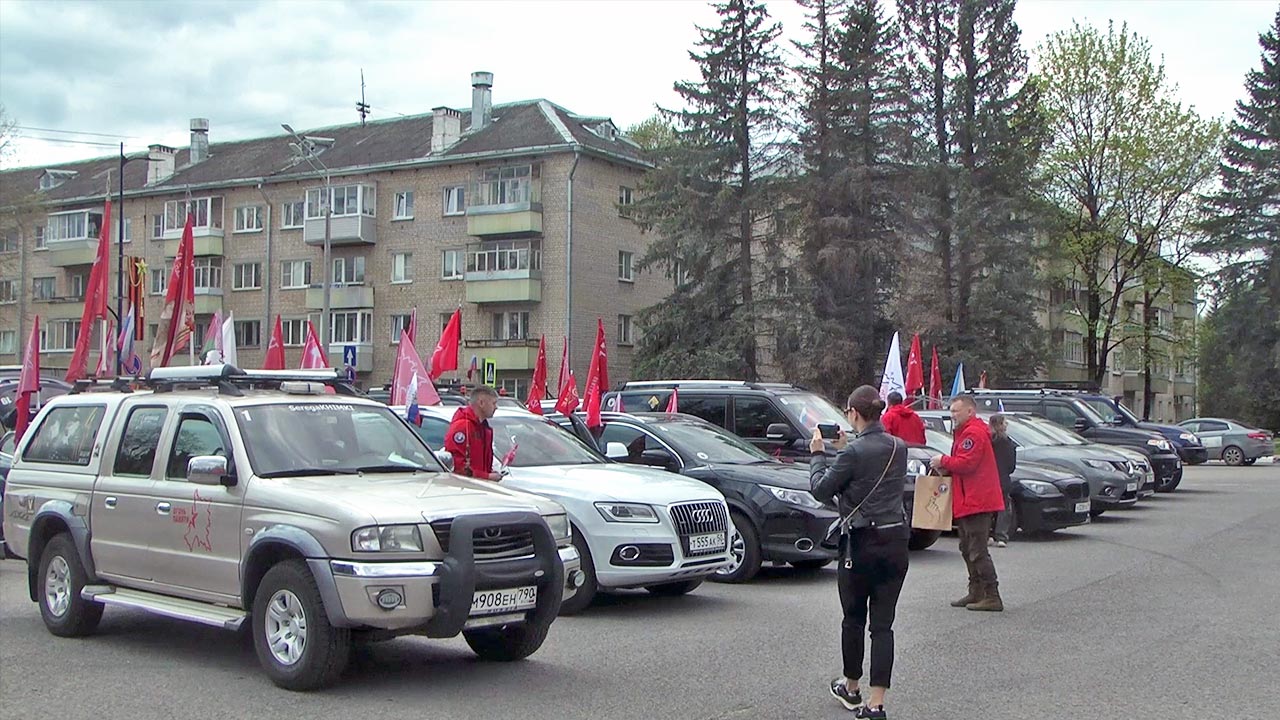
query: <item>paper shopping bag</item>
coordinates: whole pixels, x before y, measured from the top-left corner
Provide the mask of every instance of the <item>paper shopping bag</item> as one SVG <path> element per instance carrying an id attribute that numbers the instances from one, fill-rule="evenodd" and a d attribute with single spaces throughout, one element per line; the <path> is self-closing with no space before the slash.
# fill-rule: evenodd
<path id="1" fill-rule="evenodd" d="M 952 481 L 950 477 L 934 475 L 922 475 L 917 477 L 915 485 L 912 520 L 912 528 L 946 531 L 952 530 L 953 510 L 953 502 Z"/>

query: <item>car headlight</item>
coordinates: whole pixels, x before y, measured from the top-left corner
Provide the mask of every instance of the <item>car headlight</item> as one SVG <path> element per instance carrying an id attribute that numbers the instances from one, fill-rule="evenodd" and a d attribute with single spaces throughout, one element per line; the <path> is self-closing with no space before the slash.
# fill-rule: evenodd
<path id="1" fill-rule="evenodd" d="M 762 488 L 768 491 L 778 500 L 788 504 L 811 509 L 821 509 L 825 506 L 815 499 L 810 492 L 802 490 L 796 490 L 765 485 L 761 485 Z"/>
<path id="2" fill-rule="evenodd" d="M 909 459 L 907 463 L 908 474 L 916 476 L 927 475 L 928 473 L 928 468 L 924 462 L 916 459 Z"/>
<path id="3" fill-rule="evenodd" d="M 543 516 L 554 538 L 561 544 L 563 544 L 571 539 L 571 525 L 566 514 L 554 514 Z"/>
<path id="4" fill-rule="evenodd" d="M 659 519 L 653 506 L 642 504 L 599 502 L 594 505 L 605 520 L 611 522 L 644 523 L 658 523 Z"/>
<path id="5" fill-rule="evenodd" d="M 351 538 L 352 550 L 358 552 L 422 552 L 422 540 L 416 525 L 390 525 L 388 526 L 373 526 L 360 528 L 353 532 Z"/>
<path id="6" fill-rule="evenodd" d="M 1186 443 L 1193 444 L 1197 443 L 1198 439 L 1194 434 L 1188 433 L 1183 433 L 1178 437 Z"/>
<path id="7" fill-rule="evenodd" d="M 1045 497 L 1062 494 L 1053 484 L 1047 482 L 1031 480 L 1022 480 L 1020 482 L 1023 487 L 1037 496 Z"/>
<path id="8" fill-rule="evenodd" d="M 1170 446 L 1167 440 L 1152 438 L 1147 441 L 1147 445 L 1154 447 L 1161 450 L 1168 450 Z"/>
<path id="9" fill-rule="evenodd" d="M 1113 470 L 1114 468 L 1110 462 L 1103 460 L 1090 458 L 1086 458 L 1082 460 L 1086 466 L 1098 469 L 1109 470 Z"/>

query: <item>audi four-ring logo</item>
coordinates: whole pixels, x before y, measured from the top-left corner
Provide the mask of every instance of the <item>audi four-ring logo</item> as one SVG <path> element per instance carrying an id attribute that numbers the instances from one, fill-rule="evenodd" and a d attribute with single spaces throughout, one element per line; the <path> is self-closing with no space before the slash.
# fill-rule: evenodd
<path id="1" fill-rule="evenodd" d="M 692 512 L 692 517 L 694 522 L 704 524 L 711 523 L 714 517 L 712 509 L 697 509 Z"/>
<path id="2" fill-rule="evenodd" d="M 483 529 L 483 537 L 490 540 L 498 538 L 501 533 L 501 528 L 497 527 L 489 527 Z"/>

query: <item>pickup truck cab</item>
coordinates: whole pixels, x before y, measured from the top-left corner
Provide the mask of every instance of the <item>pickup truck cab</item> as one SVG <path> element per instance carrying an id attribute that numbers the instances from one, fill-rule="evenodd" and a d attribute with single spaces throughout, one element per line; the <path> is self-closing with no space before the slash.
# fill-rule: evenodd
<path id="1" fill-rule="evenodd" d="M 230 366 L 155 369 L 141 391 L 74 392 L 47 403 L 19 444 L 5 491 L 4 535 L 14 553 L 28 562 L 29 590 L 50 633 L 74 637 L 94 631 L 106 605 L 124 606 L 232 630 L 249 624 L 259 662 L 274 683 L 292 690 L 314 689 L 333 683 L 346 665 L 354 636 L 373 641 L 410 633 L 443 639 L 461 634 L 481 658 L 515 661 L 540 648 L 564 597 L 571 597 L 582 578 L 564 509 L 548 500 L 449 474 L 408 425 L 382 404 L 358 397 L 333 371 L 242 371 Z"/>

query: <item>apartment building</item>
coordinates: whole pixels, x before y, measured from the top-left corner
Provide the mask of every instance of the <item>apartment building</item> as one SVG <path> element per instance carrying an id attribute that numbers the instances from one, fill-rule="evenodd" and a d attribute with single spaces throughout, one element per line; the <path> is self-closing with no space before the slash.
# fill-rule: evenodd
<path id="1" fill-rule="evenodd" d="M 546 336 L 553 383 L 565 336 L 570 340 L 572 368 L 584 378 L 599 317 L 605 321 L 612 379 L 629 378 L 637 312 L 671 292 L 671 280 L 635 268 L 650 240 L 626 215 L 649 161 L 608 117 L 582 116 L 543 99 L 493 104 L 491 73 L 473 73 L 471 109 L 436 108 L 429 114 L 301 131 L 235 142 L 211 143 L 209 120 L 193 119 L 189 148 L 153 147 L 124 166 L 124 254 L 145 263 L 144 351 L 155 335 L 169 273 L 188 211 L 195 217 L 195 273 L 198 344 L 213 313 L 234 314 L 240 364 L 260 367 L 275 317 L 281 315 L 288 364 L 298 364 L 308 318 L 321 330 L 325 279 L 329 280 L 331 314 L 327 342 L 331 365 L 342 368 L 354 349 L 356 378 L 365 387 L 379 387 L 390 380 L 402 327 L 417 308 L 419 353 L 429 355 L 449 314 L 462 307 L 461 377 L 473 357 L 495 363 L 497 384 L 522 397 L 528 390 L 540 336 Z M 119 157 L 107 157 L 62 165 L 16 169 L 0 175 L 0 364 L 17 363 L 34 316 L 42 322 L 42 365 L 51 369 L 65 368 L 74 344 L 106 194 L 115 198 Z M 330 266 L 324 267 L 326 177 L 330 188 Z M 116 293 L 116 218 L 112 218 L 112 294 Z"/>

